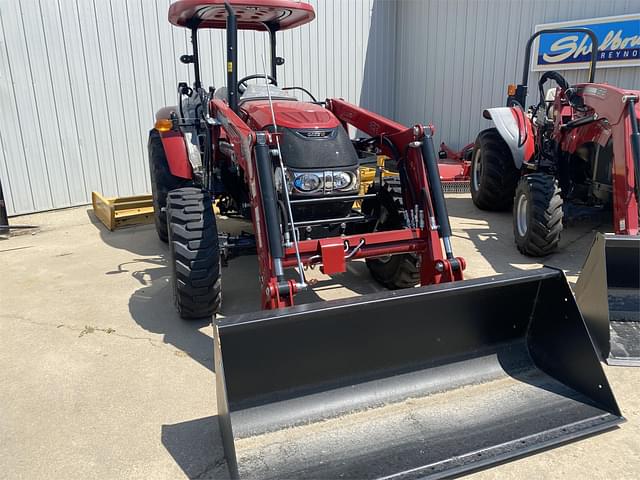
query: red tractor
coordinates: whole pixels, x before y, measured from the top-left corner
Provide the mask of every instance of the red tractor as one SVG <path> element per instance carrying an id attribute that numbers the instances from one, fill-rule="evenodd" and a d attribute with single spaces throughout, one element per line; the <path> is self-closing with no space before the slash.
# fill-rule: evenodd
<path id="1" fill-rule="evenodd" d="M 253 219 L 263 311 L 216 319 L 213 324 L 217 414 L 227 464 L 232 478 L 411 478 L 453 475 L 614 426 L 623 420 L 562 271 L 546 269 L 492 279 L 461 281 L 465 261 L 453 255 L 450 229 L 430 126 L 418 125 L 409 128 L 336 98 L 317 102 L 304 88 L 278 85 L 277 68 L 285 61 L 276 55 L 276 32 L 310 22 L 316 14 L 308 3 L 286 0 L 180 0 L 169 7 L 169 22 L 191 29 L 193 53 L 180 58 L 194 67 L 194 85 L 179 84 L 179 105 L 162 109 L 148 141 L 157 231 L 161 239 L 169 240 L 176 305 L 184 318 L 209 317 L 220 308 L 220 264 L 235 252 L 250 248 L 250 238 L 219 235 L 212 205 Z M 294 293 L 310 287 L 304 267 L 318 265 L 327 275 L 346 271 L 346 261 L 365 258 L 374 278 L 391 288 L 422 286 L 294 307 Z M 198 29 L 227 28 L 227 87 L 203 89 L 198 58 Z M 271 44 L 270 69 L 237 79 L 237 29 L 267 31 Z M 368 135 L 351 141 L 348 126 Z M 303 102 L 290 95 L 292 88 L 311 97 Z M 297 267 L 297 274 L 285 277 L 285 268 Z M 365 168 L 369 187 L 361 192 Z"/>
<path id="2" fill-rule="evenodd" d="M 522 84 L 509 86 L 507 106 L 487 109 L 482 115 L 494 122 L 495 127 L 480 132 L 476 140 L 471 163 L 471 191 L 473 201 L 478 208 L 485 210 L 504 210 L 513 206 L 513 223 L 516 246 L 524 255 L 546 256 L 557 248 L 563 227 L 563 204 L 569 203 L 593 206 L 613 205 L 613 220 L 615 233 L 625 235 L 638 235 L 638 205 L 640 142 L 638 124 L 640 91 L 617 88 L 607 84 L 594 83 L 597 55 L 591 54 L 589 82 L 571 85 L 556 71 L 545 72 L 538 81 L 539 102 L 525 110 L 532 42 L 540 35 L 558 33 L 572 33 L 590 36 L 593 52 L 598 52 L 598 42 L 594 32 L 584 28 L 564 28 L 538 31 L 527 41 Z M 558 86 L 545 91 L 545 84 L 551 80 Z"/>
<path id="3" fill-rule="evenodd" d="M 450 243 L 451 232 L 438 172 L 437 158 L 432 142 L 432 126 L 416 125 L 409 128 L 336 98 L 318 101 L 303 87 L 284 87 L 278 84 L 277 69 L 285 60 L 276 55 L 276 32 L 308 23 L 316 17 L 310 4 L 288 1 L 268 1 L 238 2 L 182 0 L 173 4 L 169 12 L 170 23 L 191 29 L 193 54 L 181 56 L 181 62 L 193 65 L 195 82 L 192 87 L 182 83 L 178 87 L 179 105 L 160 109 L 148 142 L 152 189 L 158 235 L 170 244 L 174 276 L 175 304 L 184 318 L 208 317 L 219 309 L 221 296 L 220 271 L 221 257 L 233 253 L 247 238 L 219 237 L 211 199 L 218 199 L 222 208 L 253 219 L 263 308 L 270 309 L 293 305 L 295 293 L 311 287 L 304 276 L 305 268 L 320 265 L 324 274 L 344 273 L 347 260 L 365 258 L 373 277 L 391 289 L 461 280 L 465 261 L 454 256 Z M 205 89 L 202 85 L 198 57 L 198 30 L 202 28 L 227 28 L 227 87 Z M 237 29 L 266 31 L 271 41 L 270 72 L 253 73 L 237 79 Z M 383 183 L 380 175 L 366 194 L 360 194 L 360 165 L 382 153 L 398 168 L 394 186 Z M 347 131 L 350 125 L 370 137 L 351 140 Z M 293 89 L 308 95 L 311 101 L 300 101 L 290 94 Z M 285 277 L 285 268 L 297 267 L 296 279 Z M 357 211 L 353 205 L 357 200 L 363 205 Z"/>

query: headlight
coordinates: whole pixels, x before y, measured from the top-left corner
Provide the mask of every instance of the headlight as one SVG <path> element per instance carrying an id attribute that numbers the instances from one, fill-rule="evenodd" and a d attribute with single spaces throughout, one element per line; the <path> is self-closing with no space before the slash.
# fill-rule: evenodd
<path id="1" fill-rule="evenodd" d="M 329 194 L 332 192 L 345 192 L 359 190 L 359 171 L 331 171 L 297 172 L 287 169 L 287 184 L 290 193 L 309 194 L 314 195 Z M 282 188 L 282 177 L 279 167 L 276 171 L 275 187 L 279 192 Z"/>
<path id="2" fill-rule="evenodd" d="M 319 189 L 322 185 L 321 178 L 317 174 L 313 173 L 302 173 L 295 175 L 295 179 L 293 183 L 295 188 L 296 189 L 302 192 L 309 193 L 313 192 Z"/>
<path id="3" fill-rule="evenodd" d="M 356 182 L 357 178 L 353 173 L 347 172 L 338 171 L 336 172 L 327 172 L 329 173 L 333 173 L 332 178 L 332 185 L 334 190 L 344 191 L 353 189 Z"/>
<path id="4" fill-rule="evenodd" d="M 278 167 L 277 167 L 274 174 L 274 184 L 276 191 L 281 192 L 282 190 L 283 179 L 282 170 Z M 286 184 L 287 182 L 289 192 L 293 191 L 292 190 L 292 176 L 290 171 L 287 171 L 285 175 L 286 175 Z"/>

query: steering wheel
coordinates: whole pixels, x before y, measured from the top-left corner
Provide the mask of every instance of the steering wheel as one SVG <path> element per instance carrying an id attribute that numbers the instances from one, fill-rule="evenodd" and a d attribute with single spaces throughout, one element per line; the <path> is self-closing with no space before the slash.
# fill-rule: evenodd
<path id="1" fill-rule="evenodd" d="M 247 87 L 247 81 L 255 79 L 265 79 L 269 80 L 269 84 L 277 86 L 277 80 L 270 75 L 266 74 L 254 74 L 252 75 L 246 76 L 242 78 L 238 81 L 237 87 L 240 94 L 242 94 L 246 91 Z"/>

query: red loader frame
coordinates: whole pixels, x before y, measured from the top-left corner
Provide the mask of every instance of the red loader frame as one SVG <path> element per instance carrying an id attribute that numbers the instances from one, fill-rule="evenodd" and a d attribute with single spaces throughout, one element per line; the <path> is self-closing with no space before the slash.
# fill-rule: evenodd
<path id="1" fill-rule="evenodd" d="M 433 284 L 461 280 L 465 264 L 463 258 L 452 256 L 450 244 L 450 229 L 447 216 L 443 220 L 434 205 L 432 188 L 423 152 L 430 147 L 435 163 L 435 154 L 431 139 L 432 127 L 419 125 L 407 128 L 381 116 L 338 99 L 328 99 L 325 106 L 343 123 L 346 129 L 350 125 L 371 136 L 387 138 L 400 151 L 408 150 L 405 162 L 413 192 L 422 192 L 420 199 L 413 200 L 403 191 L 405 208 L 424 212 L 424 221 L 412 228 L 310 240 L 301 240 L 298 244 L 302 263 L 305 267 L 320 264 L 325 275 L 345 272 L 347 260 L 404 253 L 416 253 L 420 255 L 420 279 L 422 285 Z M 254 149 L 258 136 L 264 136 L 268 144 L 275 143 L 275 135 L 268 132 L 255 132 L 223 101 L 214 98 L 209 105 L 211 115 L 220 125 L 213 127 L 212 137 L 214 144 L 223 137 L 233 145 L 235 160 L 246 173 L 251 195 L 252 217 L 255 231 L 263 309 L 271 309 L 294 305 L 293 298 L 298 289 L 296 282 L 290 279 L 287 283 L 287 291 L 283 291 L 273 267 L 274 263 L 267 236 L 267 228 Z M 297 265 L 297 256 L 294 248 L 290 246 L 284 250 L 283 267 L 293 267 Z M 439 182 L 436 165 L 435 179 Z"/>

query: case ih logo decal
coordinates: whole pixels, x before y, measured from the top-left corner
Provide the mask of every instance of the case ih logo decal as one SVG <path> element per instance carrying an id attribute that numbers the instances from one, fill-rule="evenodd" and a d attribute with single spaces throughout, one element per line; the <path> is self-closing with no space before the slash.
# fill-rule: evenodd
<path id="1" fill-rule="evenodd" d="M 640 66 L 640 14 L 625 15 L 586 20 L 571 21 L 536 25 L 535 31 L 551 28 L 572 27 L 585 27 L 591 29 L 597 37 L 600 44 L 598 55 L 598 68 L 633 66 Z M 533 66 L 534 71 L 577 69 L 588 68 L 592 47 L 589 37 L 583 34 L 543 34 L 536 42 L 533 49 L 534 53 Z"/>

